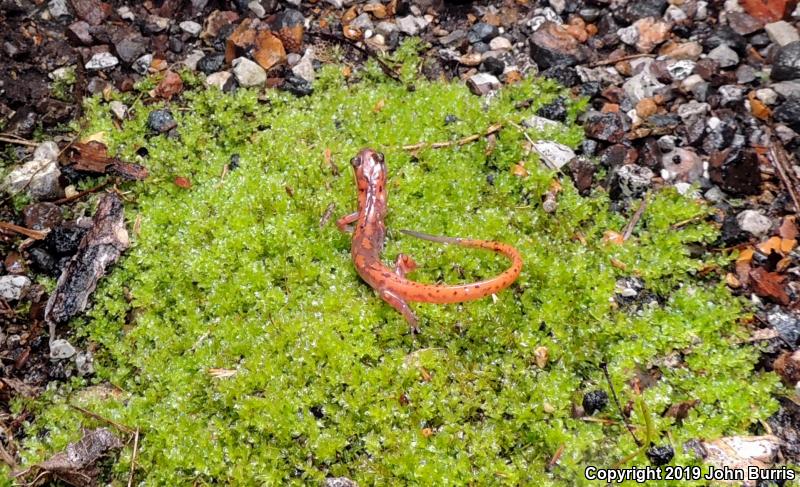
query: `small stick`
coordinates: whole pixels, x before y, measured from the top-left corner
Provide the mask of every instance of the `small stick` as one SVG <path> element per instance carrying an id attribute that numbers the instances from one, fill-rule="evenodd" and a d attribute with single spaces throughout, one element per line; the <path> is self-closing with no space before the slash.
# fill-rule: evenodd
<path id="1" fill-rule="evenodd" d="M 496 123 L 487 128 L 486 132 L 470 135 L 458 140 L 453 141 L 437 142 L 432 143 L 420 142 L 415 144 L 402 146 L 402 149 L 408 151 L 415 151 L 423 148 L 427 146 L 431 148 L 435 149 L 453 146 L 455 145 L 462 146 L 474 141 L 482 137 L 496 133 L 503 127 L 503 123 Z"/>
<path id="2" fill-rule="evenodd" d="M 0 461 L 6 463 L 12 470 L 16 470 L 17 464 L 14 458 L 5 448 L 0 441 Z"/>
<path id="3" fill-rule="evenodd" d="M 630 238 L 636 225 L 637 225 L 643 215 L 648 203 L 649 193 L 648 191 L 643 198 L 639 206 L 626 226 L 623 231 L 623 236 L 622 234 L 623 242 Z"/>
<path id="4" fill-rule="evenodd" d="M 70 407 L 88 416 L 93 418 L 107 423 L 112 425 L 121 431 L 130 434 L 134 434 L 135 430 L 129 427 L 116 422 L 110 419 L 104 417 L 98 414 L 76 405 L 69 404 Z"/>
<path id="5" fill-rule="evenodd" d="M 110 184 L 109 180 L 94 187 L 71 196 L 59 199 L 51 202 L 58 205 L 71 202 L 81 198 L 89 194 L 95 193 L 103 189 Z"/>
<path id="6" fill-rule="evenodd" d="M 33 230 L 7 222 L 0 222 L 0 230 L 6 230 L 21 234 L 33 239 L 37 240 L 41 240 L 45 238 L 49 232 L 49 230 L 45 231 L 41 231 Z"/>
<path id="7" fill-rule="evenodd" d="M 2 135 L 0 138 L 0 142 L 4 142 L 6 143 L 26 146 L 31 147 L 35 147 L 39 145 L 35 142 L 26 140 L 26 139 L 19 138 Z"/>
<path id="8" fill-rule="evenodd" d="M 546 467 L 546 471 L 549 472 L 552 470 L 560 459 L 565 449 L 565 444 L 562 443 L 558 448 L 553 456 L 548 463 Z"/>
<path id="9" fill-rule="evenodd" d="M 613 399 L 622 419 L 623 423 L 626 427 L 631 435 L 637 447 L 643 446 L 635 435 L 631 426 L 626 420 L 622 409 L 611 380 L 610 375 L 608 371 L 607 364 L 603 363 L 600 366 L 604 374 L 609 386 Z"/>
<path id="10" fill-rule="evenodd" d="M 771 143 L 768 153 L 768 159 L 770 160 L 777 170 L 781 181 L 794 202 L 796 214 L 800 215 L 800 197 L 798 197 L 797 191 L 790 176 L 786 168 L 788 156 L 779 142 L 775 141 L 770 134 Z"/>
<path id="11" fill-rule="evenodd" d="M 324 213 L 319 222 L 319 227 L 322 228 L 327 224 L 331 217 L 336 207 L 335 203 L 331 202 L 327 207 Z"/>
<path id="12" fill-rule="evenodd" d="M 134 482 L 135 468 L 138 449 L 140 432 L 138 426 L 134 434 L 134 443 L 132 455 L 131 459 L 131 463 L 127 487 L 132 487 Z"/>

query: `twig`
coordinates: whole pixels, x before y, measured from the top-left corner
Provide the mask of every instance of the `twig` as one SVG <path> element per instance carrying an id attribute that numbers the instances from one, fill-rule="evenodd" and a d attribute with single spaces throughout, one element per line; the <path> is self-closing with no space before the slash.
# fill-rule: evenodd
<path id="1" fill-rule="evenodd" d="M 0 222 L 0 230 L 8 230 L 16 233 L 21 234 L 33 239 L 37 240 L 41 240 L 45 238 L 49 232 L 49 230 L 45 231 L 41 231 L 33 230 L 7 222 Z"/>
<path id="2" fill-rule="evenodd" d="M 127 487 L 132 487 L 134 479 L 135 469 L 137 455 L 139 442 L 140 428 L 139 430 L 138 426 L 134 434 L 134 443 L 132 455 L 131 459 L 131 463 Z"/>
<path id="3" fill-rule="evenodd" d="M 107 423 L 115 427 L 119 430 L 128 434 L 134 434 L 135 430 L 129 427 L 102 416 L 98 414 L 88 410 L 82 407 L 71 404 L 69 404 L 70 407 L 88 416 L 93 418 Z"/>
<path id="4" fill-rule="evenodd" d="M 326 225 L 332 216 L 336 206 L 334 202 L 331 202 L 327 207 L 324 213 L 319 222 L 319 227 L 322 228 Z"/>
<path id="5" fill-rule="evenodd" d="M 11 144 L 21 145 L 31 147 L 35 147 L 39 145 L 35 142 L 20 138 L 5 136 L 7 135 L 0 135 L 0 142 L 10 143 Z"/>
<path id="6" fill-rule="evenodd" d="M 654 57 L 656 54 L 644 53 L 638 53 L 640 54 L 635 54 L 624 56 L 617 58 L 608 59 L 589 64 L 591 68 L 615 64 L 619 62 L 631 60 L 646 57 Z"/>
<path id="7" fill-rule="evenodd" d="M 795 207 L 795 214 L 800 216 L 800 199 L 797 190 L 793 181 L 788 173 L 788 156 L 780 143 L 773 138 L 770 130 L 769 136 L 771 141 L 768 153 L 768 158 L 776 168 L 782 183 L 793 200 Z"/>
<path id="8" fill-rule="evenodd" d="M 391 78 L 401 84 L 404 84 L 398 73 L 381 59 L 372 51 L 365 47 L 360 46 L 355 42 L 347 38 L 330 33 L 319 31 L 309 31 L 308 34 L 326 40 L 349 46 L 359 51 L 368 57 L 373 59 L 377 62 L 384 73 Z M 413 91 L 413 85 L 409 85 L 408 88 Z"/>
<path id="9" fill-rule="evenodd" d="M 553 456 L 548 463 L 545 469 L 548 472 L 552 470 L 555 466 L 561 457 L 563 453 L 566 445 L 562 443 L 558 448 Z"/>
<path id="10" fill-rule="evenodd" d="M 487 128 L 486 132 L 470 135 L 458 140 L 450 141 L 429 143 L 427 142 L 421 142 L 414 144 L 402 146 L 402 150 L 415 151 L 427 147 L 435 149 L 453 146 L 455 145 L 462 146 L 479 139 L 479 138 L 487 136 L 497 132 L 503 127 L 503 123 L 496 123 Z"/>
<path id="11" fill-rule="evenodd" d="M 632 234 L 634 229 L 640 220 L 647 206 L 649 197 L 649 190 L 644 196 L 639 206 L 626 226 L 623 231 L 622 238 L 624 242 L 629 239 Z"/>
<path id="12" fill-rule="evenodd" d="M 5 448 L 0 441 L 0 461 L 6 464 L 13 470 L 16 470 L 17 464 L 14 458 Z"/>
<path id="13" fill-rule="evenodd" d="M 71 202 L 81 198 L 89 194 L 98 192 L 103 189 L 110 184 L 110 180 L 102 183 L 94 187 L 71 196 L 59 199 L 52 202 L 52 203 L 57 205 Z"/>
<path id="14" fill-rule="evenodd" d="M 608 371 L 607 364 L 603 363 L 600 366 L 604 374 L 606 379 L 613 399 L 622 419 L 624 425 L 631 435 L 637 447 L 643 446 L 635 435 L 631 426 L 627 421 L 624 414 L 611 380 L 610 375 Z"/>

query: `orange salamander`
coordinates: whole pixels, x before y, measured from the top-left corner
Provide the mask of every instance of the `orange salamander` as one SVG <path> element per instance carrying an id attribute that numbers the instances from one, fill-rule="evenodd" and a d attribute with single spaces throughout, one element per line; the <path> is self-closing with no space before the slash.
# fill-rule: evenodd
<path id="1" fill-rule="evenodd" d="M 403 230 L 405 234 L 435 242 L 459 245 L 464 247 L 490 250 L 502 254 L 511 260 L 511 267 L 493 278 L 472 283 L 453 285 L 439 285 L 420 283 L 407 279 L 406 275 L 417 267 L 410 255 L 398 254 L 393 270 L 382 263 L 381 257 L 386 231 L 384 220 L 387 213 L 387 189 L 386 184 L 387 172 L 383 154 L 365 147 L 351 160 L 358 190 L 358 210 L 337 220 L 337 227 L 344 232 L 352 232 L 351 255 L 357 271 L 361 278 L 374 289 L 383 300 L 403 315 L 413 332 L 418 332 L 418 319 L 407 302 L 456 303 L 479 299 L 498 292 L 511 285 L 519 276 L 523 263 L 520 253 L 514 247 L 500 242 L 461 238 L 443 237 Z"/>

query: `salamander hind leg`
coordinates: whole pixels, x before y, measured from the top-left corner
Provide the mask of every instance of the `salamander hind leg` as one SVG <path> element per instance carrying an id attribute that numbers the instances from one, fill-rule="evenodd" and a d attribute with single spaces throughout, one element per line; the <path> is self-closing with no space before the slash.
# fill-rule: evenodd
<path id="1" fill-rule="evenodd" d="M 408 273 L 412 272 L 417 268 L 417 264 L 412 257 L 406 254 L 400 253 L 397 257 L 395 261 L 395 273 L 401 277 L 405 277 Z"/>
<path id="2" fill-rule="evenodd" d="M 418 320 L 415 314 L 406 301 L 401 298 L 389 290 L 383 290 L 379 292 L 380 297 L 389 305 L 402 314 L 411 329 L 412 333 L 416 334 L 419 333 Z"/>
<path id="3" fill-rule="evenodd" d="M 355 212 L 344 216 L 340 218 L 335 222 L 337 226 L 340 231 L 346 233 L 350 233 L 353 231 L 352 224 L 359 219 L 359 212 Z"/>

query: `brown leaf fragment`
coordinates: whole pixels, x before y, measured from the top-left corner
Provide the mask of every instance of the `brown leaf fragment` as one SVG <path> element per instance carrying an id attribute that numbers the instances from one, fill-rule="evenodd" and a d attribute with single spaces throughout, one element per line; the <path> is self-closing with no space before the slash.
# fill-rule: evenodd
<path id="1" fill-rule="evenodd" d="M 129 245 L 128 233 L 125 227 L 122 200 L 116 193 L 107 193 L 102 197 L 92 221 L 92 227 L 86 232 L 79 245 L 78 250 L 68 263 L 58 280 L 56 286 L 47 303 L 45 310 L 45 319 L 50 325 L 50 338 L 55 339 L 55 325 L 64 323 L 86 308 L 89 297 L 93 292 L 99 280 L 110 266 L 114 264 Z"/>
<path id="2" fill-rule="evenodd" d="M 766 271 L 765 269 L 759 267 L 750 270 L 749 275 L 752 288 L 756 295 L 761 297 L 770 299 L 780 304 L 785 305 L 789 305 L 789 298 L 783 287 L 783 282 L 786 276 L 773 272 Z"/>
<path id="3" fill-rule="evenodd" d="M 148 174 L 147 169 L 140 165 L 125 162 L 118 158 L 109 157 L 106 145 L 101 142 L 95 141 L 90 141 L 87 143 L 74 143 L 67 151 L 68 161 L 72 168 L 78 171 L 101 174 L 116 174 L 128 179 L 141 180 L 146 178 Z"/>
<path id="4" fill-rule="evenodd" d="M 189 189 L 193 186 L 192 185 L 191 181 L 187 178 L 179 176 L 174 178 L 174 184 L 181 188 L 185 189 Z"/>
<path id="5" fill-rule="evenodd" d="M 63 452 L 57 453 L 48 459 L 30 469 L 16 474 L 17 477 L 29 477 L 36 473 L 36 481 L 49 480 L 54 481 L 59 480 L 73 486 L 82 487 L 96 486 L 101 470 L 97 465 L 98 460 L 123 447 L 122 441 L 107 428 L 99 428 L 94 430 L 84 430 L 84 434 L 80 441 L 69 444 Z"/>
<path id="6" fill-rule="evenodd" d="M 155 88 L 154 93 L 155 96 L 167 100 L 171 100 L 173 96 L 179 94 L 183 89 L 183 82 L 179 74 L 172 71 L 168 70 L 159 85 Z"/>
<path id="7" fill-rule="evenodd" d="M 788 13 L 792 11 L 797 3 L 796 0 L 740 0 L 740 4 L 749 15 L 765 23 L 775 22 L 784 18 Z"/>
<path id="8" fill-rule="evenodd" d="M 665 412 L 663 416 L 675 418 L 679 420 L 685 419 L 687 417 L 690 410 L 700 403 L 700 400 L 694 399 L 696 400 L 692 400 L 681 402 L 676 404 L 672 404 Z"/>
<path id="9" fill-rule="evenodd" d="M 783 239 L 790 240 L 796 240 L 798 235 L 798 231 L 796 223 L 796 216 L 785 216 L 779 228 L 779 234 Z"/>

